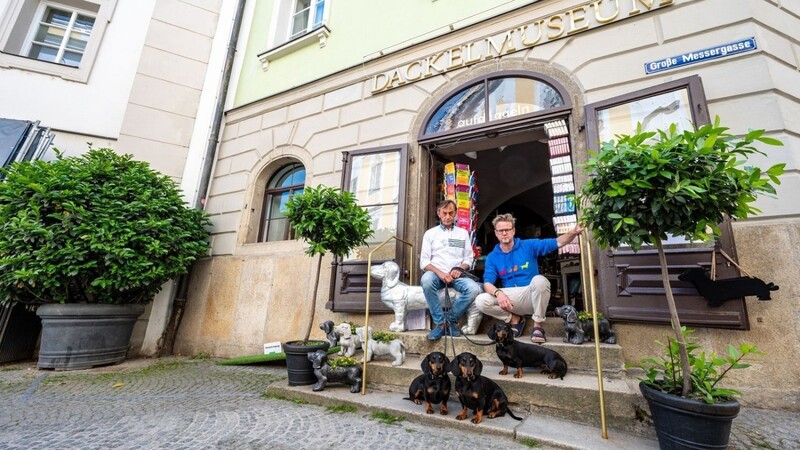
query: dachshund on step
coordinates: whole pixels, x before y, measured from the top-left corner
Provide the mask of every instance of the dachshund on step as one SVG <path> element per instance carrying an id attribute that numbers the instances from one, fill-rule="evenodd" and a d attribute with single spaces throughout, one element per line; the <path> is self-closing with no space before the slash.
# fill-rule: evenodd
<path id="1" fill-rule="evenodd" d="M 481 375 L 483 365 L 479 359 L 473 354 L 465 352 L 456 356 L 450 365 L 450 370 L 456 377 L 455 389 L 462 407 L 461 412 L 456 416 L 456 420 L 465 420 L 468 415 L 467 410 L 472 410 L 474 415 L 471 422 L 478 425 L 486 414 L 490 418 L 503 416 L 506 412 L 513 418 L 521 422 L 522 418 L 516 416 L 508 407 L 508 400 L 502 389 L 493 380 Z"/>
<path id="2" fill-rule="evenodd" d="M 421 364 L 423 374 L 416 377 L 412 382 L 409 388 L 409 395 L 408 399 L 419 405 L 425 400 L 426 406 L 426 413 L 431 414 L 434 412 L 433 405 L 441 403 L 440 414 L 444 415 L 448 414 L 447 403 L 449 399 L 451 387 L 451 382 L 447 373 L 449 368 L 450 361 L 443 352 L 432 352 L 425 357 Z"/>
<path id="3" fill-rule="evenodd" d="M 561 355 L 555 351 L 540 345 L 534 345 L 516 341 L 510 323 L 496 322 L 489 331 L 488 336 L 496 342 L 496 352 L 498 357 L 504 364 L 503 368 L 498 374 L 507 375 L 509 366 L 516 368 L 515 378 L 522 378 L 523 367 L 541 368 L 543 374 L 548 374 L 550 379 L 561 378 L 562 380 L 568 369 L 567 363 Z"/>

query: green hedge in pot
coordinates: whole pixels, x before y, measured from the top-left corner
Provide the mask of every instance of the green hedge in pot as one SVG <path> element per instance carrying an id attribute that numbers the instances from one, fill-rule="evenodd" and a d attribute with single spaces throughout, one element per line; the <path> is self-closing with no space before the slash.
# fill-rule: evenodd
<path id="1" fill-rule="evenodd" d="M 56 160 L 15 163 L 5 173 L 5 180 L 0 183 L 0 303 L 71 303 L 148 304 L 166 281 L 187 273 L 192 263 L 207 252 L 209 221 L 204 212 L 186 206 L 175 181 L 150 168 L 148 163 L 133 160 L 132 155 L 120 155 L 109 149 L 90 149 L 85 155 L 67 158 L 57 152 Z"/>

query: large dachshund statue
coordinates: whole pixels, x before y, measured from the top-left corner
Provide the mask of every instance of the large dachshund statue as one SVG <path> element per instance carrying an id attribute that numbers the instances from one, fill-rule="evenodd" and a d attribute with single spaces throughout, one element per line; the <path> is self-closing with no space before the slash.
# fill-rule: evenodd
<path id="1" fill-rule="evenodd" d="M 724 279 L 711 280 L 704 269 L 696 267 L 684 271 L 679 277 L 679 280 L 692 283 L 695 287 L 700 295 L 708 300 L 708 305 L 712 307 L 718 307 L 728 300 L 748 296 L 757 296 L 759 300 L 771 300 L 770 292 L 780 288 L 773 283 L 766 283 L 759 278 L 751 277 L 740 277 Z"/>
<path id="2" fill-rule="evenodd" d="M 388 326 L 391 332 L 401 332 L 406 330 L 405 325 L 406 311 L 426 309 L 427 305 L 421 286 L 411 286 L 400 281 L 400 268 L 394 261 L 387 261 L 379 265 L 373 266 L 370 272 L 373 277 L 382 280 L 381 301 L 395 312 L 395 320 Z M 476 334 L 483 315 L 473 301 L 467 311 L 467 324 L 460 330 L 465 334 L 472 335 Z M 450 298 L 454 301 L 459 294 L 453 289 L 449 289 Z M 444 302 L 444 289 L 440 293 L 440 297 Z"/>

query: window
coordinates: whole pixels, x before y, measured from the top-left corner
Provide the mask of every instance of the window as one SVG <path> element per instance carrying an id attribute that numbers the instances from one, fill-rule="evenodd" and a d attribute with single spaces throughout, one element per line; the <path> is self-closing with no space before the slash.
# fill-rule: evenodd
<path id="1" fill-rule="evenodd" d="M 367 278 L 367 260 L 370 253 L 389 237 L 394 236 L 407 239 L 404 235 L 407 161 L 408 145 L 391 146 L 345 152 L 346 161 L 343 168 L 343 188 L 355 194 L 358 204 L 367 210 L 372 219 L 371 229 L 375 232 L 368 240 L 366 245 L 358 248 L 343 258 L 337 258 L 333 270 L 335 286 L 331 294 L 331 300 L 325 307 L 337 312 L 363 312 L 365 308 L 365 301 Z M 372 264 L 378 264 L 386 260 L 395 260 L 403 269 L 407 269 L 406 250 L 401 242 L 397 241 L 383 246 L 372 255 Z M 380 283 L 371 283 L 370 311 L 379 312 L 391 312 L 380 300 Z M 404 282 L 411 281 L 405 278 Z"/>
<path id="2" fill-rule="evenodd" d="M 539 118 L 546 119 L 563 114 L 572 108 L 567 94 L 560 91 L 556 82 L 542 75 L 533 76 L 523 72 L 503 72 L 471 81 L 452 95 L 440 102 L 425 119 L 425 124 L 419 137 L 420 144 L 447 136 L 458 136 L 477 130 L 486 131 L 509 126 L 519 121 Z"/>
<path id="3" fill-rule="evenodd" d="M 323 25 L 326 0 L 295 0 L 295 4 L 291 21 L 291 26 L 289 40 L 296 38 L 310 32 Z"/>
<path id="4" fill-rule="evenodd" d="M 304 166 L 298 162 L 285 166 L 278 170 L 270 180 L 265 191 L 263 208 L 263 217 L 259 241 L 277 241 L 294 239 L 294 232 L 288 220 L 284 214 L 286 204 L 292 196 L 303 192 L 306 173 Z"/>
<path id="5" fill-rule="evenodd" d="M 284 56 L 316 43 L 321 47 L 325 47 L 330 31 L 327 25 L 331 0 L 275 0 L 273 10 L 272 25 L 267 43 L 267 49 L 258 55 L 263 70 L 268 70 L 269 63 Z"/>
<path id="6" fill-rule="evenodd" d="M 4 7 L 0 6 L 0 65 L 54 75 L 69 80 L 86 82 L 97 55 L 101 39 L 113 13 L 116 0 L 63 0 L 55 1 L 33 0 L 9 0 Z"/>
<path id="7" fill-rule="evenodd" d="M 78 68 L 95 22 L 94 16 L 74 10 L 68 10 L 44 4 L 45 8 L 41 18 L 38 23 L 34 23 L 31 33 L 31 39 L 26 44 L 28 48 L 27 56 L 39 60 L 53 62 Z"/>

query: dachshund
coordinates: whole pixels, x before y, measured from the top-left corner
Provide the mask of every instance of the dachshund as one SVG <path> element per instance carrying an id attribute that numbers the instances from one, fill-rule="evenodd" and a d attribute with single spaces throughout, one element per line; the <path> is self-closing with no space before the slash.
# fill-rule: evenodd
<path id="1" fill-rule="evenodd" d="M 344 367 L 332 370 L 327 360 L 327 352 L 323 350 L 317 350 L 313 352 L 308 352 L 307 356 L 314 370 L 314 374 L 318 381 L 313 385 L 312 390 L 316 392 L 324 390 L 328 382 L 337 382 L 351 385 L 350 393 L 358 393 L 362 387 L 362 367 L 358 366 Z"/>
<path id="2" fill-rule="evenodd" d="M 530 367 L 541 368 L 543 374 L 548 374 L 550 379 L 563 378 L 567 371 L 567 364 L 563 357 L 554 350 L 538 345 L 534 345 L 516 341 L 513 336 L 513 330 L 509 323 L 495 322 L 487 335 L 496 342 L 496 352 L 498 357 L 503 363 L 503 368 L 498 374 L 507 376 L 509 365 L 517 369 L 514 378 L 522 378 L 523 367 Z"/>
<path id="3" fill-rule="evenodd" d="M 393 332 L 402 332 L 406 330 L 405 321 L 407 311 L 424 309 L 428 308 L 421 286 L 411 286 L 400 281 L 400 267 L 393 261 L 387 261 L 371 268 L 370 273 L 372 277 L 382 280 L 381 295 L 381 301 L 395 313 L 395 319 L 389 326 L 389 330 Z M 467 323 L 461 330 L 464 334 L 475 335 L 477 331 L 483 316 L 473 301 L 466 311 Z M 459 295 L 454 289 L 450 289 L 450 297 L 454 299 Z M 444 301 L 444 290 L 440 290 L 440 298 Z"/>
<path id="4" fill-rule="evenodd" d="M 569 342 L 576 345 L 580 345 L 584 342 L 585 338 L 591 341 L 594 339 L 593 320 L 578 320 L 578 312 L 572 305 L 566 304 L 555 308 L 556 315 L 564 320 L 564 335 L 563 342 Z M 616 344 L 616 335 L 609 322 L 605 317 L 598 320 L 598 333 L 601 342 L 609 344 Z"/>
<path id="5" fill-rule="evenodd" d="M 320 323 L 320 327 L 326 334 L 326 336 L 330 344 L 330 347 L 335 347 L 338 343 L 338 336 L 335 329 L 335 325 L 333 321 L 330 320 Z"/>
<path id="6" fill-rule="evenodd" d="M 766 283 L 760 279 L 755 277 L 740 277 L 724 279 L 711 280 L 705 270 L 701 268 L 694 267 L 687 270 L 678 276 L 679 280 L 692 283 L 700 295 L 708 300 L 708 306 L 714 307 L 718 307 L 728 300 L 748 296 L 756 296 L 761 301 L 771 300 L 770 292 L 780 288 L 772 282 Z"/>
<path id="7" fill-rule="evenodd" d="M 449 370 L 456 376 L 455 391 L 463 408 L 456 417 L 457 421 L 467 419 L 467 410 L 471 409 L 474 415 L 471 422 L 478 425 L 486 414 L 490 418 L 503 416 L 506 412 L 516 420 L 521 422 L 522 418 L 518 417 L 509 409 L 507 396 L 497 383 L 481 374 L 483 365 L 479 359 L 473 354 L 465 352 L 456 356 L 450 364 Z"/>
<path id="8" fill-rule="evenodd" d="M 432 352 L 425 357 L 421 363 L 421 367 L 423 374 L 416 377 L 412 382 L 409 388 L 409 397 L 404 399 L 410 400 L 419 405 L 424 400 L 426 403 L 426 414 L 433 414 L 433 404 L 441 403 L 440 414 L 444 415 L 448 415 L 447 403 L 449 399 L 451 387 L 451 380 L 447 374 L 449 369 L 450 361 L 444 353 L 440 352 Z"/>

